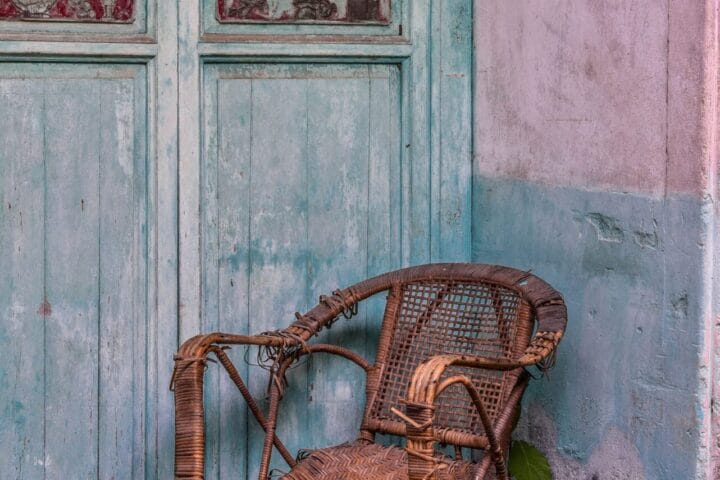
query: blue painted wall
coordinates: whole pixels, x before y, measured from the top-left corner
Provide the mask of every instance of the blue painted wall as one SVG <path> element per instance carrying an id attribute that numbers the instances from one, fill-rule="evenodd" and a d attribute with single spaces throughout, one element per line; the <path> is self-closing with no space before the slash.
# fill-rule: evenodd
<path id="1" fill-rule="evenodd" d="M 564 293 L 569 309 L 570 324 L 549 381 L 535 382 L 526 397 L 526 430 L 521 433 L 548 449 L 556 449 L 555 466 L 561 478 L 585 478 L 577 475 L 598 473 L 600 478 L 695 478 L 704 415 L 709 415 L 698 396 L 700 353 L 704 333 L 701 325 L 704 285 L 703 204 L 698 200 L 680 196 L 665 199 L 546 186 L 517 181 L 493 179 L 479 176 L 475 178 L 476 221 L 473 254 L 476 261 L 494 262 L 532 270 Z M 598 448 L 615 452 L 614 446 L 626 457 L 592 458 Z M 606 477 L 611 470 L 643 477 Z"/>

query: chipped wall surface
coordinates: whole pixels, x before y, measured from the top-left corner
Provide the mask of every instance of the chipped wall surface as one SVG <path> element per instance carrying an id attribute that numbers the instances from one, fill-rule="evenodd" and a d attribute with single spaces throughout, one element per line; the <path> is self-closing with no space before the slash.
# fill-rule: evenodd
<path id="1" fill-rule="evenodd" d="M 548 453 L 558 479 L 711 479 L 716 445 L 711 408 L 714 352 L 713 275 L 715 220 L 717 16 L 717 1 L 682 2 L 674 1 L 601 2 L 589 0 L 521 1 L 482 0 L 476 3 L 476 123 L 473 204 L 473 260 L 531 269 L 565 294 L 571 322 L 549 382 L 535 382 L 526 397 L 526 416 L 518 434 L 532 440 Z"/>
<path id="2" fill-rule="evenodd" d="M 553 447 L 567 458 L 585 463 L 606 440 L 608 430 L 616 429 L 624 433 L 638 453 L 649 479 L 692 478 L 705 411 L 698 398 L 698 358 L 702 335 L 701 314 L 703 227 L 697 216 L 699 202 L 689 198 L 656 199 L 613 193 L 594 192 L 564 187 L 550 187 L 502 179 L 478 178 L 475 191 L 476 211 L 475 260 L 531 268 L 563 293 L 569 305 L 570 324 L 549 382 L 536 382 L 527 395 L 528 404 L 540 407 L 553 420 L 557 433 Z M 497 215 L 502 205 L 514 206 L 506 216 Z"/>

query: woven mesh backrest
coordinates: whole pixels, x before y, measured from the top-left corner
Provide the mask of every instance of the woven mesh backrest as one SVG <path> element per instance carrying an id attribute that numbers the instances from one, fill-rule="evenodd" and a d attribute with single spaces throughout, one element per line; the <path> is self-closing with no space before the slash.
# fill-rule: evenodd
<path id="1" fill-rule="evenodd" d="M 403 286 L 394 329 L 383 373 L 369 413 L 370 418 L 380 421 L 397 421 L 390 407 L 402 407 L 401 399 L 405 399 L 412 375 L 419 363 L 431 356 L 441 354 L 463 354 L 497 358 L 508 358 L 522 351 L 529 341 L 529 306 L 515 292 L 504 287 L 490 284 L 446 281 L 428 281 Z M 434 424 L 436 428 L 445 428 L 473 435 L 484 435 L 479 416 L 466 391 L 461 385 L 453 385 L 439 397 Z M 509 393 L 517 373 L 497 372 L 459 367 L 450 367 L 445 376 L 461 373 L 469 376 L 482 395 L 486 410 L 494 421 Z M 524 322 L 526 327 L 520 329 L 523 338 L 518 338 L 518 325 Z"/>

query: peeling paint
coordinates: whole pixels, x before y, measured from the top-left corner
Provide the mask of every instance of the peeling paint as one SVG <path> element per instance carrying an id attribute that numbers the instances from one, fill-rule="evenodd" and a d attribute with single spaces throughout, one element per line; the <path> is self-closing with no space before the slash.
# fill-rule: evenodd
<path id="1" fill-rule="evenodd" d="M 474 260 L 509 265 L 535 272 L 563 293 L 568 303 L 568 334 L 559 349 L 556 368 L 551 372 L 550 381 L 532 384 L 526 395 L 528 402 L 542 407 L 551 418 L 558 437 L 554 441 L 549 438 L 539 443 L 548 451 L 556 450 L 579 464 L 570 471 L 582 476 L 558 475 L 559 479 L 618 478 L 659 480 L 696 477 L 696 455 L 700 446 L 701 418 L 696 414 L 702 400 L 698 395 L 699 382 L 698 351 L 701 338 L 699 322 L 689 320 L 699 317 L 702 265 L 695 244 L 705 228 L 696 213 L 700 207 L 699 200 L 685 197 L 660 199 L 614 193 L 555 187 L 484 177 L 474 177 Z M 607 469 L 600 468 L 606 450 L 598 449 L 610 425 L 623 429 L 637 451 L 644 477 L 630 464 L 614 463 L 614 458 L 606 456 Z M 643 248 L 634 241 L 617 241 L 645 228 L 627 227 L 647 224 L 647 218 L 658 219 L 651 231 L 664 232 L 663 248 Z M 596 470 L 582 469 L 596 455 Z M 594 229 L 589 240 L 581 240 L 591 225 Z M 510 214 L 515 219 L 511 224 L 505 220 Z M 607 475 L 614 464 L 614 477 Z"/>
<path id="2" fill-rule="evenodd" d="M 48 316 L 52 315 L 52 307 L 50 303 L 46 301 L 42 302 L 44 303 L 41 303 L 37 311 L 38 314 L 42 316 Z"/>
<path id="3" fill-rule="evenodd" d="M 585 215 L 586 220 L 595 228 L 599 240 L 614 243 L 622 243 L 624 240 L 624 232 L 618 225 L 618 220 L 600 213 L 589 213 Z"/>
<path id="4" fill-rule="evenodd" d="M 678 318 L 687 318 L 688 314 L 688 294 L 684 291 L 683 293 L 673 298 L 671 302 L 673 315 Z"/>
<path id="5" fill-rule="evenodd" d="M 579 460 L 571 455 L 567 455 L 545 447 L 540 447 L 547 456 L 556 480 L 658 480 L 647 475 L 637 448 L 633 443 L 629 435 L 618 426 L 609 426 L 602 437 L 586 460 Z M 557 434 L 555 424 L 550 416 L 539 405 L 531 405 L 526 412 L 514 436 L 516 438 L 528 440 L 537 445 L 551 445 L 557 442 Z"/>
<path id="6" fill-rule="evenodd" d="M 633 237 L 636 244 L 644 248 L 648 248 L 655 249 L 658 247 L 658 237 L 656 232 L 654 231 L 650 233 L 646 232 L 638 231 L 633 232 Z"/>
<path id="7" fill-rule="evenodd" d="M 70 0 L 0 0 L 0 20 L 28 21 L 66 21 L 70 20 L 75 22 L 130 23 L 134 17 L 134 0 L 88 0 L 79 2 Z"/>

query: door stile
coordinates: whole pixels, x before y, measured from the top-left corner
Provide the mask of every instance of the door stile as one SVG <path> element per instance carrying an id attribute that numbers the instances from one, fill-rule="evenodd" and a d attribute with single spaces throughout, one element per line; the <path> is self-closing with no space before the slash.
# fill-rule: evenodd
<path id="1" fill-rule="evenodd" d="M 154 373 L 148 377 L 157 379 L 153 389 L 157 394 L 148 408 L 147 421 L 148 437 L 154 439 L 154 443 L 147 448 L 145 453 L 148 464 L 144 478 L 171 478 L 174 474 L 174 398 L 168 387 L 172 371 L 168 363 L 176 351 L 181 340 L 179 336 L 179 285 L 178 280 L 179 256 L 179 217 L 178 188 L 179 174 L 178 147 L 179 111 L 178 104 L 178 3 L 174 1 L 157 1 L 157 16 L 161 20 L 157 22 L 157 57 L 149 63 L 152 72 L 155 108 L 148 110 L 155 134 L 156 182 L 157 213 L 155 239 L 150 243 L 154 251 L 155 279 L 148 283 L 155 288 L 148 293 L 155 318 L 151 318 L 151 323 L 157 330 L 153 335 L 166 341 L 153 343 L 158 347 L 149 357 L 154 363 L 147 368 Z"/>

